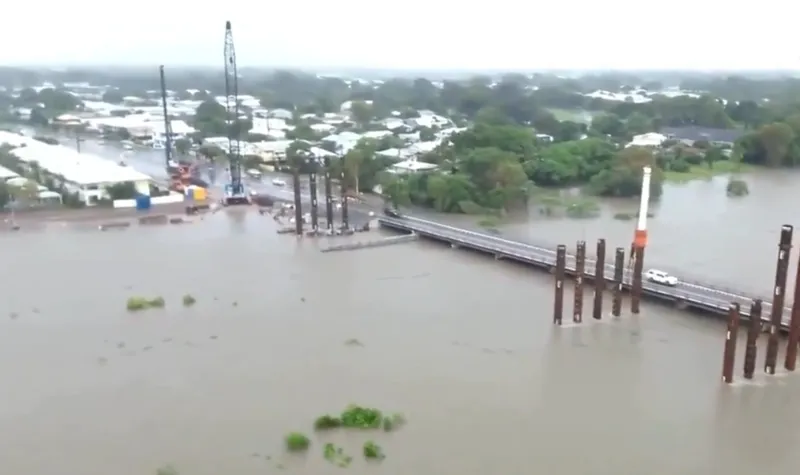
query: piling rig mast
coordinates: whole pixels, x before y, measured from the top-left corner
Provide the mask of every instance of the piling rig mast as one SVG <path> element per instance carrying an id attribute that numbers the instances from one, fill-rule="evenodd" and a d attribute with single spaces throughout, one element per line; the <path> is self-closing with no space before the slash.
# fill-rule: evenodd
<path id="1" fill-rule="evenodd" d="M 164 134 L 165 168 L 170 179 L 169 186 L 171 190 L 183 193 L 190 184 L 191 169 L 189 165 L 174 160 L 173 153 L 173 136 L 168 108 L 166 82 L 165 78 L 164 65 L 159 66 L 163 121 L 164 119 Z"/>
<path id="2" fill-rule="evenodd" d="M 172 162 L 172 133 L 171 124 L 168 112 L 167 91 L 165 77 L 164 67 L 162 64 L 159 68 L 160 78 L 160 88 L 161 96 L 165 138 L 165 165 L 168 172 L 174 165 Z"/>
<path id="3" fill-rule="evenodd" d="M 227 20 L 225 30 L 225 44 L 224 48 L 225 70 L 226 110 L 227 114 L 229 170 L 230 182 L 225 187 L 225 196 L 224 201 L 226 205 L 249 204 L 249 200 L 242 179 L 241 155 L 238 125 L 239 117 L 238 82 L 238 76 L 235 51 L 232 33 L 231 22 Z"/>

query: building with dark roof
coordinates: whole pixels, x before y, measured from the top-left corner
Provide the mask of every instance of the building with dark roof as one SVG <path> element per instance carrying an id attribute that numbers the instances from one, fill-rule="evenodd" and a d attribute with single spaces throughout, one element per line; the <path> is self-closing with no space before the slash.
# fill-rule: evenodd
<path id="1" fill-rule="evenodd" d="M 659 132 L 664 135 L 669 139 L 678 140 L 692 146 L 695 142 L 702 141 L 706 141 L 714 145 L 732 145 L 746 132 L 738 129 L 722 129 L 692 126 L 685 127 L 668 127 L 662 128 Z"/>

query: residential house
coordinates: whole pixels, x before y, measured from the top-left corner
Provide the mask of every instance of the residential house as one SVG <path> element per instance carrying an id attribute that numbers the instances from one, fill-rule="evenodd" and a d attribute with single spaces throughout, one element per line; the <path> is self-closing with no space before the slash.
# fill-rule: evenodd
<path id="1" fill-rule="evenodd" d="M 352 105 L 354 101 L 347 101 L 343 103 L 342 103 L 340 107 L 340 111 L 343 113 L 350 111 L 352 107 Z M 372 105 L 374 101 L 370 100 L 364 100 L 359 102 L 363 102 L 368 105 Z"/>
<path id="2" fill-rule="evenodd" d="M 652 132 L 634 136 L 632 141 L 625 146 L 626 148 L 631 146 L 648 147 L 660 147 L 662 143 L 668 139 L 666 135 L 658 133 Z"/>
<path id="3" fill-rule="evenodd" d="M 314 124 L 310 125 L 310 128 L 314 131 L 318 133 L 323 133 L 328 134 L 333 132 L 336 128 L 335 126 L 330 124 L 324 123 Z"/>
<path id="4" fill-rule="evenodd" d="M 387 169 L 388 172 L 398 174 L 403 174 L 432 171 L 437 168 L 437 165 L 418 161 L 415 157 L 395 164 Z"/>
<path id="5" fill-rule="evenodd" d="M 744 131 L 737 129 L 723 129 L 692 126 L 685 127 L 664 127 L 659 132 L 669 139 L 677 140 L 691 146 L 696 142 L 701 141 L 705 141 L 717 146 L 732 146 L 738 139 L 744 135 Z"/>

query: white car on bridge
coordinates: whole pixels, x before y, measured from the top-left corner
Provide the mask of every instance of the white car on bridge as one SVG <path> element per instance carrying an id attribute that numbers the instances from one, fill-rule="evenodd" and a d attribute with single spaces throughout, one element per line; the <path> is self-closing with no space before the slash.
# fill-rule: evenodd
<path id="1" fill-rule="evenodd" d="M 678 285 L 679 281 L 677 277 L 670 275 L 666 272 L 654 269 L 650 269 L 643 275 L 648 281 L 662 285 L 674 287 Z"/>

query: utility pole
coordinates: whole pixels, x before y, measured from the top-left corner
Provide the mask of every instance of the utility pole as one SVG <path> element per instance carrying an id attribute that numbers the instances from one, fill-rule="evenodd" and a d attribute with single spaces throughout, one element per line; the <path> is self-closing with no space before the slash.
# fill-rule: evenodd
<path id="1" fill-rule="evenodd" d="M 76 145 L 76 149 L 78 153 L 81 153 L 81 143 L 85 141 L 84 140 L 80 135 L 80 132 L 76 131 L 76 135 L 75 139 Z"/>

